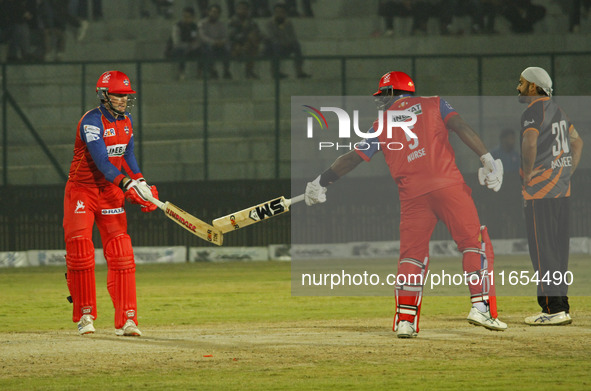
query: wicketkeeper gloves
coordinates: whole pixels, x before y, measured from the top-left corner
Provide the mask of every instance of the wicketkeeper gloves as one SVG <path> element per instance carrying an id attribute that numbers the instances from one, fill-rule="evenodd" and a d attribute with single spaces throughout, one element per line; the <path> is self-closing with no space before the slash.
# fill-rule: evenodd
<path id="1" fill-rule="evenodd" d="M 496 192 L 500 190 L 503 180 L 503 167 L 502 163 L 500 159 L 494 159 L 490 153 L 481 156 L 480 160 L 484 166 L 478 169 L 478 176 L 480 184 L 484 186 L 485 185 Z"/>

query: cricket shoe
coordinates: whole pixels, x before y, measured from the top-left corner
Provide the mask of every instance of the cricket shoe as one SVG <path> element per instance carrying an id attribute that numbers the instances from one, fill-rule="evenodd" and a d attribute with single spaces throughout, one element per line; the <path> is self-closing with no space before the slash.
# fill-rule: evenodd
<path id="1" fill-rule="evenodd" d="M 417 336 L 417 332 L 416 332 L 414 327 L 413 324 L 407 321 L 400 321 L 397 327 L 397 337 L 400 338 L 413 338 Z"/>
<path id="2" fill-rule="evenodd" d="M 490 330 L 503 331 L 507 329 L 507 324 L 496 319 L 491 317 L 490 311 L 482 312 L 476 308 L 472 307 L 469 314 L 467 318 L 468 322 L 474 325 L 478 326 L 482 326 Z"/>
<path id="3" fill-rule="evenodd" d="M 95 332 L 95 327 L 94 329 L 93 323 L 94 317 L 93 319 L 92 315 L 83 315 L 77 325 L 78 329 L 80 335 L 91 334 Z"/>
<path id="4" fill-rule="evenodd" d="M 569 314 L 564 311 L 552 314 L 541 313 L 525 318 L 525 323 L 529 325 L 536 326 L 545 326 L 566 325 L 572 323 L 572 319 Z"/>
<path id="5" fill-rule="evenodd" d="M 122 328 L 118 329 L 116 329 L 115 334 L 118 336 L 141 336 L 142 334 L 141 332 L 135 323 L 132 319 L 128 319 Z"/>

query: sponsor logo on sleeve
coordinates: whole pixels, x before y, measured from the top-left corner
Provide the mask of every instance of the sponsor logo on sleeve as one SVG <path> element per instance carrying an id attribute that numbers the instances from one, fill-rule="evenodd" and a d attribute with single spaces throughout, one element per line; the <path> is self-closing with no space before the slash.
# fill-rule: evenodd
<path id="1" fill-rule="evenodd" d="M 535 123 L 535 120 L 533 119 L 531 120 L 525 120 L 523 124 L 523 127 L 526 127 Z"/>
<path id="2" fill-rule="evenodd" d="M 101 132 L 99 128 L 95 126 L 91 125 L 84 125 L 83 130 L 86 140 L 87 143 L 101 139 L 100 138 L 100 134 Z"/>
<path id="3" fill-rule="evenodd" d="M 103 135 L 104 138 L 109 137 L 115 136 L 116 135 L 115 130 L 114 128 L 108 128 L 110 129 L 106 129 Z"/>

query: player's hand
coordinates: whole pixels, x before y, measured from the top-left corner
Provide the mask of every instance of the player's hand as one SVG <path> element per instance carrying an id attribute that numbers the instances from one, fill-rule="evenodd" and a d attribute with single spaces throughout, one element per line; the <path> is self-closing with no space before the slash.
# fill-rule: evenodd
<path id="1" fill-rule="evenodd" d="M 490 153 L 488 153 L 480 157 L 483 167 L 478 170 L 479 183 L 484 186 L 485 185 L 490 189 L 494 190 L 495 192 L 499 191 L 502 185 L 503 177 L 503 166 L 501 160 L 499 159 L 494 160 L 494 159 Z"/>
<path id="2" fill-rule="evenodd" d="M 315 204 L 322 203 L 326 201 L 326 193 L 327 189 L 319 184 L 320 176 L 319 176 L 312 182 L 308 182 L 306 187 L 305 196 L 305 202 L 309 207 Z"/>
<path id="3" fill-rule="evenodd" d="M 148 185 L 145 179 L 141 178 L 142 179 L 138 180 L 139 183 L 141 188 L 145 190 L 146 186 L 150 191 L 151 196 L 156 199 L 159 199 L 158 193 L 157 189 L 155 185 Z M 148 213 L 153 211 L 157 209 L 158 208 L 156 204 L 150 202 L 150 206 L 146 206 L 142 205 L 141 207 L 141 211 L 145 213 Z"/>
<path id="4" fill-rule="evenodd" d="M 138 181 L 131 179 L 124 185 L 124 194 L 127 201 L 134 204 L 138 204 L 145 208 L 149 208 L 155 205 L 148 201 L 147 197 L 152 195 L 152 191 L 145 181 L 146 180 L 141 181 L 141 180 Z"/>

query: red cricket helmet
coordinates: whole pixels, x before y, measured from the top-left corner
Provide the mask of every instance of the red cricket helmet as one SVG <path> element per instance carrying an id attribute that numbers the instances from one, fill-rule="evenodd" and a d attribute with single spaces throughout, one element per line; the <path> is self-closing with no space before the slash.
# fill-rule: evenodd
<path id="1" fill-rule="evenodd" d="M 137 93 L 131 87 L 131 83 L 127 75 L 122 72 L 113 70 L 115 71 L 108 71 L 102 74 L 97 81 L 96 90 L 99 94 L 99 98 L 103 99 L 100 92 L 104 92 L 116 94 L 132 94 Z"/>
<path id="2" fill-rule="evenodd" d="M 378 91 L 373 94 L 374 96 L 379 95 L 384 91 L 393 90 L 399 90 L 404 91 L 415 92 L 415 86 L 413 81 L 408 74 L 398 71 L 394 71 L 386 73 L 382 76 L 379 82 L 379 86 Z"/>

